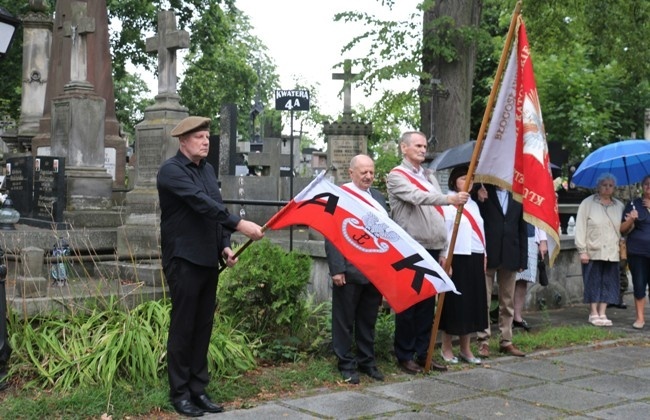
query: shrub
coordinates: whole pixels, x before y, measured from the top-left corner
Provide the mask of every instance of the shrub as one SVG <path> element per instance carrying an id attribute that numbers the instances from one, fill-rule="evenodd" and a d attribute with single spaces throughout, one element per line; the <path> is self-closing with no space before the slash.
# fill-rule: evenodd
<path id="1" fill-rule="evenodd" d="M 224 271 L 221 277 L 218 292 L 218 301 L 219 311 L 237 319 L 242 330 L 263 340 L 263 350 L 270 351 L 269 357 L 276 359 L 295 359 L 294 349 L 304 349 L 305 344 L 300 337 L 304 332 L 307 322 L 310 318 L 306 299 L 306 287 L 310 279 L 311 258 L 307 255 L 293 251 L 289 252 L 265 239 L 254 243 L 240 255 L 238 264 Z"/>

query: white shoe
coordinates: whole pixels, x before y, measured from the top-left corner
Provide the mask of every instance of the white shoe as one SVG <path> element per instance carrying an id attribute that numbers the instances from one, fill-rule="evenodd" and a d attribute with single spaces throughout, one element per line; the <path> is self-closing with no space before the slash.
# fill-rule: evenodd
<path id="1" fill-rule="evenodd" d="M 442 358 L 446 363 L 453 364 L 458 364 L 459 362 L 458 358 L 455 356 L 448 358 L 447 359 L 441 349 L 441 353 L 440 353 Z"/>
<path id="2" fill-rule="evenodd" d="M 607 318 L 606 315 L 602 315 L 601 314 L 600 319 L 602 323 L 602 326 L 611 326 L 613 325 L 612 321 Z"/>
<path id="3" fill-rule="evenodd" d="M 602 320 L 599 315 L 590 315 L 588 319 L 588 322 L 595 326 L 604 326 Z"/>

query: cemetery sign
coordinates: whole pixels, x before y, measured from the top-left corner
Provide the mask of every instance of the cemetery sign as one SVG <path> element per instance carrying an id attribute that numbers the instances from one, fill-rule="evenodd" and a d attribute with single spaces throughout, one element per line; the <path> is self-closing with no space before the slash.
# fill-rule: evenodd
<path id="1" fill-rule="evenodd" d="M 275 109 L 282 111 L 309 111 L 309 90 L 275 90 Z"/>

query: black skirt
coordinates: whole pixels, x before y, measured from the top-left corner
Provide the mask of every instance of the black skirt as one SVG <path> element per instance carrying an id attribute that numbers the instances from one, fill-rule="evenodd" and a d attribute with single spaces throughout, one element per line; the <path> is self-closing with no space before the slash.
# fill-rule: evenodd
<path id="1" fill-rule="evenodd" d="M 459 336 L 482 331 L 488 327 L 488 316 L 486 282 L 484 268 L 484 255 L 475 253 L 470 255 L 454 255 L 452 263 L 452 279 L 461 296 L 451 292 L 446 293 L 440 321 L 439 329 L 451 335 Z"/>

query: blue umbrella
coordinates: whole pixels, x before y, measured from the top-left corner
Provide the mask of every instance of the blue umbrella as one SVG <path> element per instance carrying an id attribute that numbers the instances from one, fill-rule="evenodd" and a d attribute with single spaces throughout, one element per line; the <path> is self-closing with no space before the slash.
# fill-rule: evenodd
<path id="1" fill-rule="evenodd" d="M 599 175 L 605 173 L 611 173 L 616 177 L 618 186 L 630 185 L 641 181 L 645 176 L 650 174 L 650 140 L 625 140 L 600 147 L 585 158 L 578 168 L 570 181 L 576 185 L 589 188 L 596 188 Z"/>

